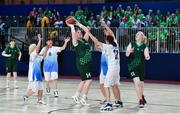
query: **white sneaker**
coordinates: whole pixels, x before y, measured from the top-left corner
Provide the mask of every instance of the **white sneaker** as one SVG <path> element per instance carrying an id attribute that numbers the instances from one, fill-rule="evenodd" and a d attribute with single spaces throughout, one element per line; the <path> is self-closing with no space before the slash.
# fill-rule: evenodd
<path id="1" fill-rule="evenodd" d="M 38 100 L 38 102 L 36 103 L 45 105 L 47 104 L 43 101 L 42 100 Z"/>
<path id="2" fill-rule="evenodd" d="M 81 98 L 80 101 L 81 104 L 84 105 L 88 106 L 91 105 L 87 103 L 87 99 Z"/>
<path id="3" fill-rule="evenodd" d="M 14 86 L 15 89 L 19 89 L 19 86 L 15 85 Z"/>
<path id="4" fill-rule="evenodd" d="M 17 86 L 17 81 L 14 81 L 14 88 L 16 89 L 20 88 Z"/>
<path id="5" fill-rule="evenodd" d="M 80 102 L 79 97 L 74 95 L 73 97 L 72 95 L 72 97 L 75 102 L 75 103 L 79 104 Z"/>
<path id="6" fill-rule="evenodd" d="M 6 84 L 6 87 L 7 89 L 10 88 L 9 84 Z"/>

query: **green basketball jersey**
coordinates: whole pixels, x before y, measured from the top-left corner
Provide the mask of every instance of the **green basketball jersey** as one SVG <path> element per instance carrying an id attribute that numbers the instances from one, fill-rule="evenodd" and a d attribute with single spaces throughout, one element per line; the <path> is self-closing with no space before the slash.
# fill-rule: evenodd
<path id="1" fill-rule="evenodd" d="M 78 41 L 78 45 L 75 47 L 76 57 L 76 62 L 78 66 L 81 65 L 79 66 L 89 65 L 91 63 L 92 57 L 92 52 L 90 50 L 90 46 L 88 42 L 84 39 Z"/>
<path id="2" fill-rule="evenodd" d="M 144 44 L 144 43 L 138 46 L 136 43 L 137 42 L 131 42 L 131 45 L 133 49 L 134 47 L 134 52 L 130 54 L 129 58 L 128 59 L 128 67 L 129 71 L 137 69 L 141 68 L 140 69 L 144 68 L 145 59 L 144 54 L 144 49 L 146 48 L 146 44 Z"/>
<path id="3" fill-rule="evenodd" d="M 11 54 L 11 57 L 8 57 L 7 60 L 17 60 L 19 55 L 19 51 L 20 52 L 19 48 L 15 46 L 16 47 L 11 48 L 9 45 L 8 47 L 6 47 L 4 51 L 5 51 L 6 54 Z"/>

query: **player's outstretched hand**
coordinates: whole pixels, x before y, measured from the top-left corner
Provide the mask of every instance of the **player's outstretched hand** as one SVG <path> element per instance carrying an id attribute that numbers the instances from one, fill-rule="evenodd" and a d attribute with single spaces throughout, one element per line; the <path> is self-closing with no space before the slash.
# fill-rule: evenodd
<path id="1" fill-rule="evenodd" d="M 39 41 L 42 40 L 41 34 L 38 34 L 38 39 Z"/>
<path id="2" fill-rule="evenodd" d="M 66 37 L 68 38 L 64 38 L 66 39 L 63 41 L 68 42 L 70 41 L 70 37 Z"/>

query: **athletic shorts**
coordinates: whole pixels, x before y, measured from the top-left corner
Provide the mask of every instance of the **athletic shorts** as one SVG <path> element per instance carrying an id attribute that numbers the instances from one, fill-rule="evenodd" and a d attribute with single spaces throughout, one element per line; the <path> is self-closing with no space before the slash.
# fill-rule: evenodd
<path id="1" fill-rule="evenodd" d="M 55 80 L 58 79 L 58 73 L 56 72 L 44 72 L 45 81 Z"/>
<path id="2" fill-rule="evenodd" d="M 144 76 L 145 78 L 144 73 L 143 71 L 139 71 L 135 69 L 130 71 L 130 75 L 132 79 L 136 77 L 139 77 L 140 79 L 140 81 L 144 81 Z"/>
<path id="3" fill-rule="evenodd" d="M 89 80 L 91 79 L 90 67 L 88 65 L 86 66 L 82 66 L 78 68 L 80 75 L 80 77 L 82 81 Z"/>
<path id="4" fill-rule="evenodd" d="M 109 68 L 106 75 L 103 75 L 103 73 L 100 74 L 100 84 L 104 84 L 104 87 L 110 87 L 114 85 L 119 85 L 120 83 L 120 77 L 119 73 L 120 69 L 116 68 L 113 69 Z"/>
<path id="5" fill-rule="evenodd" d="M 6 63 L 6 72 L 17 72 L 17 60 L 7 60 Z"/>
<path id="6" fill-rule="evenodd" d="M 37 92 L 39 90 L 43 90 L 44 89 L 43 84 L 43 82 L 41 81 L 30 81 L 28 85 L 28 89 L 30 89 L 34 92 Z"/>

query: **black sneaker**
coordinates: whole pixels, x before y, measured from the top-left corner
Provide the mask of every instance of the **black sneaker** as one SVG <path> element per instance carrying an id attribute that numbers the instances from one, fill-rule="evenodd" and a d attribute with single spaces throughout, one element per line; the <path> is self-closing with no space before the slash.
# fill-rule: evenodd
<path id="1" fill-rule="evenodd" d="M 121 100 L 117 100 L 117 102 L 116 100 L 114 105 L 117 107 L 123 107 L 123 102 Z"/>
<path id="2" fill-rule="evenodd" d="M 141 98 L 141 100 L 139 100 L 139 108 L 144 108 L 144 102 Z"/>
<path id="3" fill-rule="evenodd" d="M 54 91 L 54 97 L 58 97 L 59 95 L 58 96 L 58 91 Z"/>
<path id="4" fill-rule="evenodd" d="M 113 110 L 112 105 L 111 103 L 107 103 L 107 104 L 102 106 L 100 109 L 106 111 L 112 111 Z"/>
<path id="5" fill-rule="evenodd" d="M 147 104 L 147 102 L 144 96 L 145 95 L 142 95 L 142 99 L 144 102 L 144 104 Z"/>
<path id="6" fill-rule="evenodd" d="M 28 96 L 24 95 L 23 98 L 24 104 L 27 104 L 28 100 Z"/>
<path id="7" fill-rule="evenodd" d="M 46 92 L 49 93 L 50 93 L 50 88 L 46 88 Z"/>

